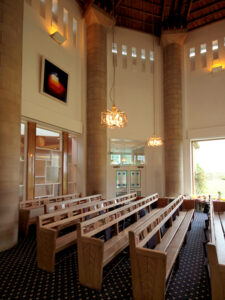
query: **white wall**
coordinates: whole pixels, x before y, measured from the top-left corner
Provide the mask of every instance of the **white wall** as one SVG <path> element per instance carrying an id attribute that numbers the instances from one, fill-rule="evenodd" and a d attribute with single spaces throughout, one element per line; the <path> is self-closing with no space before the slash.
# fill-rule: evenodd
<path id="1" fill-rule="evenodd" d="M 55 128 L 73 133 L 81 134 L 78 137 L 78 146 L 76 174 L 77 191 L 85 195 L 86 191 L 85 187 L 86 183 L 86 158 L 85 120 L 86 114 L 86 37 L 85 26 L 80 9 L 76 1 L 72 0 L 59 0 L 59 9 L 58 22 L 57 26 L 52 27 L 51 1 L 46 1 L 46 13 L 45 18 L 40 16 L 40 0 L 32 0 L 31 7 L 25 0 L 24 5 L 23 52 L 22 79 L 22 108 L 21 112 L 22 118 L 30 119 L 41 124 L 49 124 Z M 40 93 L 41 69 L 41 59 L 43 55 L 45 57 L 69 74 L 69 79 L 67 97 L 67 103 L 52 99 Z M 67 40 L 60 46 L 48 35 L 57 29 L 63 35 L 63 8 L 67 9 L 69 13 L 68 36 Z M 77 19 L 77 46 L 75 47 L 72 37 L 72 26 L 73 18 Z"/>
<path id="2" fill-rule="evenodd" d="M 154 129 L 153 94 L 153 75 L 149 58 L 149 53 L 153 48 L 153 41 L 151 35 L 119 27 L 115 27 L 115 40 L 118 48 L 116 74 L 115 97 L 116 104 L 119 108 L 127 113 L 128 117 L 128 123 L 126 127 L 121 129 L 108 129 L 107 134 L 108 140 L 112 138 L 136 140 L 146 142 L 149 137 L 153 134 Z M 144 169 L 141 169 L 143 173 L 142 194 L 147 195 L 154 192 L 164 193 L 164 171 L 163 148 L 155 150 L 146 148 L 146 165 Z M 158 44 L 158 38 L 155 42 L 155 94 L 156 116 L 156 130 L 158 135 L 162 136 L 163 129 L 162 118 L 162 59 L 161 50 Z M 116 175 L 116 169 L 110 166 L 110 155 L 108 146 L 107 165 L 107 196 L 111 197 L 115 196 Z M 111 109 L 112 105 L 109 96 L 109 92 L 112 85 L 113 68 L 112 59 L 112 33 L 109 29 L 108 36 L 108 60 L 107 65 L 108 71 L 108 108 Z M 122 65 L 122 56 L 121 52 L 122 44 L 126 45 L 128 53 L 127 58 L 127 67 L 125 70 Z M 146 49 L 146 68 L 144 73 L 142 70 L 141 63 L 141 49 Z M 136 47 L 137 51 L 137 63 L 133 66 L 131 54 L 131 47 Z"/>
<path id="3" fill-rule="evenodd" d="M 82 26 L 81 13 L 76 1 L 70 0 L 65 0 L 59 1 L 58 31 L 63 33 L 63 6 L 69 11 L 69 29 L 68 40 L 63 43 L 60 47 L 49 35 L 53 30 L 51 23 L 51 1 L 46 1 L 46 14 L 45 19 L 40 16 L 40 0 L 32 0 L 32 7 L 25 2 L 24 9 L 23 51 L 22 96 L 22 116 L 28 117 L 37 120 L 75 132 L 82 133 L 82 113 L 81 109 L 82 93 L 82 76 L 83 58 L 81 46 L 81 28 Z M 54 100 L 40 93 L 41 56 L 44 56 L 69 74 L 68 92 L 67 103 L 65 104 L 58 100 Z M 77 48 L 73 45 L 72 38 L 72 21 L 73 17 L 77 19 L 78 25 Z"/>
<path id="4" fill-rule="evenodd" d="M 225 71 L 212 75 L 211 70 L 214 63 L 219 63 L 225 66 L 225 52 L 224 41 L 225 33 L 224 31 L 225 21 L 221 21 L 190 32 L 189 33 L 184 45 L 184 79 L 183 83 L 184 115 L 184 193 L 191 194 L 191 162 L 190 141 L 193 139 L 197 139 L 225 137 L 225 81 Z M 207 43 L 207 68 L 201 68 L 200 44 Z M 194 71 L 190 71 L 189 49 L 195 46 L 196 52 L 196 67 Z M 213 61 L 212 57 L 212 40 L 218 40 L 219 44 L 219 60 Z"/>

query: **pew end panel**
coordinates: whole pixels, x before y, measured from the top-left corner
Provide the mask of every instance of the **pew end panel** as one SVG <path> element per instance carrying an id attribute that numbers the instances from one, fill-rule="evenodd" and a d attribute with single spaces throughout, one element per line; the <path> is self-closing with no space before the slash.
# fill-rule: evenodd
<path id="1" fill-rule="evenodd" d="M 53 229 L 38 228 L 37 226 L 38 230 L 37 239 L 37 258 L 38 266 L 39 268 L 49 272 L 54 272 L 55 261 L 56 245 L 57 231 Z"/>
<path id="2" fill-rule="evenodd" d="M 195 207 L 195 200 L 193 199 L 188 200 L 190 199 L 184 199 L 183 202 L 182 208 L 186 210 L 194 209 Z"/>
<path id="3" fill-rule="evenodd" d="M 103 266 L 104 246 L 104 241 L 96 238 L 90 237 L 86 237 L 81 235 L 81 224 L 77 224 L 77 232 L 78 254 L 79 278 L 81 284 L 93 289 L 100 290 L 102 283 Z"/>
<path id="4" fill-rule="evenodd" d="M 164 207 L 169 204 L 169 199 L 167 198 L 159 198 L 157 203 L 157 207 L 160 208 Z"/>
<path id="5" fill-rule="evenodd" d="M 225 210 L 225 202 L 223 201 L 213 201 L 214 212 L 224 212 Z"/>
<path id="6" fill-rule="evenodd" d="M 28 235 L 29 229 L 30 210 L 25 208 L 20 208 L 19 211 L 19 231 L 21 235 L 26 236 Z"/>
<path id="7" fill-rule="evenodd" d="M 225 265 L 223 265 L 223 267 L 219 265 L 217 257 L 217 252 L 215 244 L 211 243 L 208 243 L 207 246 L 208 256 L 210 267 L 210 276 L 211 288 L 212 300 L 224 300 L 225 298 Z"/>
<path id="8" fill-rule="evenodd" d="M 166 277 L 166 254 L 160 251 L 136 247 L 136 244 L 134 232 L 129 231 L 130 248 L 130 252 L 132 275 L 132 283 L 133 295 L 135 300 L 164 300 L 165 290 L 164 278 Z"/>

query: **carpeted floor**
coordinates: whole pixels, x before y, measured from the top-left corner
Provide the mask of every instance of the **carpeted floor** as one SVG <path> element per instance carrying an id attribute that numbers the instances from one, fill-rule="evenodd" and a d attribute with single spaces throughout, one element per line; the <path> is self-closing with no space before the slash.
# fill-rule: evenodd
<path id="1" fill-rule="evenodd" d="M 76 246 L 70 248 L 58 254 L 56 258 L 57 262 L 54 273 L 49 273 L 38 269 L 36 262 L 36 246 L 35 235 L 30 234 L 28 238 L 21 240 L 17 246 L 7 251 L 0 253 L 0 300 L 19 299 L 83 299 L 133 299 L 132 294 L 131 275 L 129 257 L 129 248 L 126 249 L 104 268 L 104 277 L 102 289 L 100 292 L 86 288 L 80 285 L 78 279 L 77 251 Z M 166 297 L 167 300 L 174 299 L 205 299 L 203 300 L 211 299 L 207 277 L 204 267 L 204 255 L 202 241 L 204 241 L 204 234 L 203 230 L 206 218 L 206 214 L 196 212 L 194 221 L 192 225 L 192 229 L 188 234 L 187 244 L 182 249 L 180 255 L 180 265 L 178 270 L 172 274 L 168 287 Z"/>

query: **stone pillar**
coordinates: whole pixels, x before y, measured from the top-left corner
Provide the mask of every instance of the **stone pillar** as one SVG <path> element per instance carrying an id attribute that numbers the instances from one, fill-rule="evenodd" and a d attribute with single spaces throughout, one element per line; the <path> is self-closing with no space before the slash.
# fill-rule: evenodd
<path id="1" fill-rule="evenodd" d="M 19 191 L 19 166 L 20 144 L 20 123 L 21 101 L 22 58 L 22 43 L 23 21 L 23 0 L 10 1 L 6 0 L 0 0 L 0 252 L 15 245 L 18 239 L 18 213 Z"/>
<path id="2" fill-rule="evenodd" d="M 112 22 L 112 20 L 96 8 L 90 7 L 85 16 L 87 31 L 87 121 L 87 183 L 87 195 L 99 193 L 106 195 L 106 175 L 107 153 L 107 131 L 101 124 L 101 112 L 107 110 L 107 40 L 106 42 L 107 34 L 106 29 Z"/>
<path id="3" fill-rule="evenodd" d="M 165 156 L 165 192 L 166 196 L 176 196 L 183 192 L 183 137 L 182 114 L 182 46 L 186 36 L 186 32 L 182 31 L 176 33 L 172 32 L 165 32 L 162 34 L 163 54 L 163 63 L 164 85 L 164 134 Z"/>

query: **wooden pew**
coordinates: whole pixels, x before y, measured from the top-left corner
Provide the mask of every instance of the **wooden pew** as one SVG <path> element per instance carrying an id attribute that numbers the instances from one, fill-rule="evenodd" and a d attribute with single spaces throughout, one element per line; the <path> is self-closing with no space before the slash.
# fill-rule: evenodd
<path id="1" fill-rule="evenodd" d="M 29 227 L 32 224 L 36 224 L 36 217 L 45 213 L 45 205 L 49 203 L 55 203 L 61 201 L 65 201 L 69 199 L 78 198 L 80 194 L 76 193 L 75 194 L 71 194 L 58 196 L 54 197 L 38 199 L 34 200 L 22 201 L 19 204 L 19 230 L 20 234 L 27 236 L 28 235 Z"/>
<path id="2" fill-rule="evenodd" d="M 76 199 L 72 199 L 64 201 L 53 203 L 49 203 L 45 204 L 44 208 L 45 214 L 49 213 L 53 213 L 55 211 L 69 208 L 79 204 L 85 203 L 89 203 L 99 201 L 103 200 L 102 199 L 102 195 L 100 194 L 96 195 L 94 195 L 81 198 Z"/>
<path id="3" fill-rule="evenodd" d="M 101 289 L 103 267 L 115 257 L 115 256 L 129 245 L 128 231 L 135 228 L 159 211 L 161 206 L 167 205 L 167 201 L 162 198 L 162 203 L 158 197 L 158 194 L 154 194 L 118 209 L 95 218 L 78 224 L 77 234 L 78 244 L 78 254 L 79 276 L 80 283 L 88 287 L 96 289 Z M 115 235 L 106 241 L 96 237 L 96 235 L 113 227 Z M 120 232 L 119 222 L 126 220 L 134 214 L 136 221 L 125 229 L 123 228 Z M 142 210 L 147 210 L 146 215 L 139 219 L 139 213 L 144 211 Z M 151 204 L 158 202 L 158 208 L 151 209 Z"/>
<path id="4" fill-rule="evenodd" d="M 112 199 L 99 201 L 94 201 L 91 203 L 86 203 L 75 206 L 69 209 L 58 211 L 54 213 L 43 215 L 38 217 L 37 226 L 37 253 L 38 267 L 45 270 L 50 272 L 54 272 L 55 258 L 55 254 L 77 242 L 77 235 L 76 228 L 72 227 L 73 226 L 78 223 L 83 221 L 88 218 L 93 218 L 97 215 L 99 215 L 110 209 L 114 209 L 119 206 L 125 205 L 131 202 L 136 200 L 137 193 L 132 193 L 126 195 L 120 196 Z M 71 232 L 60 232 L 61 230 L 69 227 L 71 227 Z M 59 236 L 59 231 L 61 235 Z"/>
<path id="5" fill-rule="evenodd" d="M 130 250 L 133 296 L 135 300 L 163 300 L 165 295 L 166 282 L 177 258 L 182 245 L 185 240 L 186 235 L 194 215 L 194 201 L 190 200 L 183 200 L 183 196 L 180 196 L 171 203 L 161 210 L 154 216 L 148 220 L 135 230 L 129 231 Z M 146 248 L 146 245 L 155 237 L 155 250 Z M 169 223 L 170 226 L 162 237 L 162 227 Z"/>
<path id="6" fill-rule="evenodd" d="M 209 231 L 210 235 L 209 239 L 211 239 L 207 245 L 210 274 L 212 300 L 225 300 L 225 202 L 215 201 L 211 200 L 210 205 Z"/>

